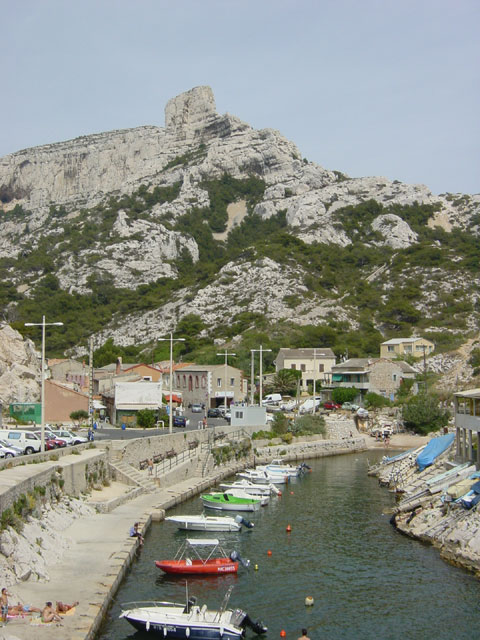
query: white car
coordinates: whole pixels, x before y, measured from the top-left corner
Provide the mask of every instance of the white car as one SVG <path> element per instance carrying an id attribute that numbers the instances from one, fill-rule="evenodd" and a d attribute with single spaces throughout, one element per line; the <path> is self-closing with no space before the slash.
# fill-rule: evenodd
<path id="1" fill-rule="evenodd" d="M 9 445 L 6 441 L 0 440 L 0 458 L 17 457 L 15 456 L 23 455 L 23 450 L 17 447 Z"/>
<path id="2" fill-rule="evenodd" d="M 88 438 L 81 436 L 75 434 L 66 430 L 54 430 L 53 433 L 55 437 L 60 439 L 65 440 L 68 445 L 74 445 L 86 443 L 88 442 Z"/>

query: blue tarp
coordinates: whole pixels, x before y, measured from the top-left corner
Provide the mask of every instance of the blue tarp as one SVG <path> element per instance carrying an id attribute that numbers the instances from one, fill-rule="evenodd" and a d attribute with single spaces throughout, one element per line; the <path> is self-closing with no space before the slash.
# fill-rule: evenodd
<path id="1" fill-rule="evenodd" d="M 443 453 L 453 442 L 455 438 L 455 434 L 451 433 L 437 438 L 433 438 L 426 446 L 424 450 L 418 455 L 416 461 L 419 471 L 423 471 L 426 467 L 431 465 L 441 453 Z"/>

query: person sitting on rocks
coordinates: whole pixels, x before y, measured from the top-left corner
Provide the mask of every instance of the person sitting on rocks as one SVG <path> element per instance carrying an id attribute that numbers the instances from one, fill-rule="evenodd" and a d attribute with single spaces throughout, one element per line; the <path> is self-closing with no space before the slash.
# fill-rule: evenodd
<path id="1" fill-rule="evenodd" d="M 61 620 L 60 616 L 56 613 L 52 606 L 52 602 L 47 602 L 41 613 L 41 618 L 43 622 L 48 623 L 53 621 L 60 622 Z"/>
<path id="2" fill-rule="evenodd" d="M 75 602 L 70 605 L 71 604 L 62 603 L 61 601 L 57 601 L 56 604 L 56 612 L 60 614 L 65 613 L 77 606 L 80 603 L 77 601 Z"/>

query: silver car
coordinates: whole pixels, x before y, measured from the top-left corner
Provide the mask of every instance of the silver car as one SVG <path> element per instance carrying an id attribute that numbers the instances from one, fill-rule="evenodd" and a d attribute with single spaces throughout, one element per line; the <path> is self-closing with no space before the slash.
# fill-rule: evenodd
<path id="1" fill-rule="evenodd" d="M 11 445 L 7 442 L 3 440 L 0 440 L 0 457 L 2 458 L 15 457 L 23 454 L 23 450 L 17 447 Z"/>

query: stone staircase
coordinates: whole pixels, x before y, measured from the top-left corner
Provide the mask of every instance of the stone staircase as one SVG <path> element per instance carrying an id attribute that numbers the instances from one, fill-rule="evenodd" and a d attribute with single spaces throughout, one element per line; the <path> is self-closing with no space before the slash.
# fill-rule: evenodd
<path id="1" fill-rule="evenodd" d="M 157 490 L 158 486 L 154 480 L 153 477 L 149 476 L 147 471 L 141 472 L 136 469 L 131 465 L 121 460 L 117 460 L 110 463 L 111 468 L 120 475 L 127 478 L 135 485 L 143 488 L 145 492 L 152 492 Z"/>

